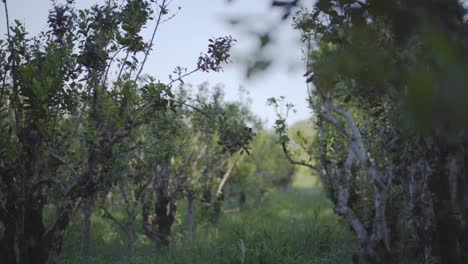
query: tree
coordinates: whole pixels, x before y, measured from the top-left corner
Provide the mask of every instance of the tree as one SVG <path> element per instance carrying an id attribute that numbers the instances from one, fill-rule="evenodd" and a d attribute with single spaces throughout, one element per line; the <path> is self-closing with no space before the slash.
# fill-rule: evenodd
<path id="1" fill-rule="evenodd" d="M 292 163 L 305 166 L 317 172 L 321 177 L 335 206 L 335 212 L 343 217 L 355 233 L 361 246 L 361 254 L 371 263 L 421 262 L 428 263 L 466 263 L 466 231 L 467 211 L 463 198 L 467 191 L 465 170 L 466 162 L 466 107 L 459 102 L 466 100 L 466 84 L 461 80 L 466 66 L 465 8 L 457 1 L 332 1 L 322 0 L 317 2 L 312 10 L 302 10 L 296 14 L 295 26 L 302 34 L 302 40 L 310 49 L 305 55 L 307 66 L 306 78 L 316 86 L 309 86 L 309 102 L 316 115 L 316 142 L 308 147 L 312 162 L 294 159 L 287 146 L 290 142 L 284 117 L 280 115 L 276 128 L 287 157 Z M 282 102 L 273 101 L 278 107 Z M 417 243 L 410 242 L 415 236 Z"/>
<path id="2" fill-rule="evenodd" d="M 175 100 L 183 107 L 154 117 L 152 122 L 148 124 L 148 131 L 145 135 L 145 159 L 150 176 L 152 180 L 150 184 L 151 192 L 147 192 L 143 205 L 143 228 L 147 236 L 162 245 L 168 245 L 172 226 L 175 218 L 177 201 L 185 196 L 188 200 L 190 229 L 193 225 L 193 214 L 195 197 L 199 195 L 207 181 L 216 176 L 236 152 L 234 147 L 231 143 L 237 144 L 233 137 L 229 137 L 230 143 L 225 144 L 226 140 L 222 139 L 228 133 L 235 137 L 241 135 L 238 130 L 245 131 L 247 125 L 242 119 L 245 115 L 232 110 L 237 105 L 223 102 L 221 88 L 216 88 L 212 95 L 205 85 L 202 85 L 196 99 L 191 102 L 187 94 L 187 87 L 181 86 Z M 249 129 L 245 136 L 251 136 Z"/>

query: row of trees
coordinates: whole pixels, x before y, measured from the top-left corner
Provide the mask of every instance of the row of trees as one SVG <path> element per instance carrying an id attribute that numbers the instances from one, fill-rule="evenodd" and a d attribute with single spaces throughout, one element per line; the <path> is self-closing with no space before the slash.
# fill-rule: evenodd
<path id="1" fill-rule="evenodd" d="M 426 1 L 394 1 L 318 0 L 310 10 L 303 9 L 296 13 L 294 24 L 308 50 L 305 54 L 310 108 L 314 113 L 315 140 L 303 136 L 297 143 L 311 156 L 303 160 L 290 150 L 291 141 L 287 134 L 284 112 L 279 113 L 276 129 L 287 157 L 294 164 L 306 166 L 320 175 L 330 198 L 334 203 L 336 213 L 342 216 L 354 232 L 361 247 L 361 255 L 370 263 L 468 263 L 468 206 L 466 198 L 468 194 L 467 112 L 466 103 L 467 99 L 466 74 L 468 62 L 466 9 L 460 1 L 452 0 Z M 270 103 L 278 109 L 282 104 L 287 110 L 292 107 L 281 100 L 271 99 Z"/>
<path id="2" fill-rule="evenodd" d="M 221 133 L 232 133 L 232 131 L 222 132 L 218 122 L 235 123 L 240 122 L 260 126 L 258 122 L 245 106 L 239 103 L 224 103 L 221 87 L 210 89 L 204 83 L 194 98 L 187 94 L 191 87 L 180 86 L 175 96 L 178 102 L 185 104 L 173 110 L 161 112 L 153 112 L 149 120 L 137 128 L 126 138 L 115 147 L 113 156 L 106 166 L 104 181 L 99 184 L 97 193 L 84 204 L 84 222 L 82 240 L 82 255 L 89 255 L 90 246 L 91 222 L 90 218 L 95 205 L 102 211 L 104 216 L 120 227 L 126 235 L 127 256 L 131 256 L 135 235 L 136 216 L 142 215 L 142 228 L 146 236 L 155 242 L 159 246 L 168 245 L 172 226 L 174 223 L 177 210 L 176 202 L 184 197 L 187 201 L 188 207 L 187 229 L 192 230 L 194 223 L 194 209 L 196 201 L 204 200 L 210 207 L 209 216 L 218 217 L 219 211 L 215 212 L 213 208 L 217 205 L 217 210 L 221 210 L 221 197 L 226 182 L 242 155 L 229 153 L 224 146 L 220 145 Z M 126 217 L 125 222 L 113 215 L 112 209 L 120 208 L 125 208 Z M 107 201 L 96 197 L 108 197 Z M 223 121 L 212 119 L 216 116 Z M 235 124 L 231 129 L 241 124 Z M 240 132 L 231 135 L 237 136 Z"/>
<path id="3" fill-rule="evenodd" d="M 295 169 L 282 158 L 281 148 L 274 143 L 274 135 L 262 131 L 260 120 L 249 111 L 248 102 L 225 102 L 221 86 L 210 88 L 206 83 L 195 89 L 182 81 L 186 76 L 200 72 L 220 72 L 223 64 L 230 61 L 229 51 L 236 41 L 229 36 L 209 40 L 207 53 L 200 55 L 192 69 L 179 67 L 164 81 L 144 73 L 144 67 L 161 24 L 173 18 L 176 14 L 169 9 L 170 1 L 138 0 L 117 1 L 111 0 L 88 9 L 76 10 L 73 0 L 68 0 L 63 4 L 55 3 L 48 17 L 48 30 L 31 38 L 22 24 L 9 19 L 7 1 L 3 1 L 6 13 L 7 39 L 0 41 L 0 258 L 7 263 L 54 263 L 60 254 L 66 230 L 72 221 L 82 220 L 81 255 L 90 255 L 92 247 L 92 215 L 101 215 L 120 228 L 125 236 L 127 257 L 131 255 L 136 237 L 137 224 L 141 224 L 144 234 L 158 246 L 168 245 L 177 210 L 177 202 L 183 199 L 187 202 L 187 230 L 193 230 L 195 223 L 194 213 L 198 205 L 205 220 L 215 221 L 223 211 L 223 202 L 229 196 L 239 200 L 240 205 L 257 200 L 270 189 L 287 185 L 291 180 Z M 153 26 L 152 38 L 146 41 L 141 35 L 142 27 Z M 124 209 L 125 218 L 115 216 Z M 253 140 L 254 130 L 260 135 Z"/>
<path id="4" fill-rule="evenodd" d="M 83 253 L 89 252 L 90 216 L 97 202 L 96 195 L 117 188 L 127 208 L 127 223 L 122 225 L 128 235 L 128 250 L 131 251 L 135 218 L 141 204 L 145 220 L 153 213 L 157 215 L 156 228 L 147 226 L 146 230 L 149 237 L 157 237 L 163 244 L 167 240 L 174 217 L 176 199 L 186 193 L 197 192 L 194 179 L 208 173 L 207 179 L 223 170 L 233 155 L 242 149 L 246 152 L 253 133 L 248 124 L 253 125 L 240 105 L 223 103 L 219 95 L 201 94 L 194 100 L 183 94 L 173 95 L 173 87 L 186 76 L 198 72 L 219 72 L 223 63 L 229 62 L 229 51 L 235 41 L 230 37 L 210 39 L 207 53 L 201 55 L 192 70 L 178 66 L 165 82 L 143 73 L 145 62 L 150 52 L 159 26 L 173 16 L 168 6 L 170 1 L 148 1 L 142 0 L 110 1 L 81 10 L 74 9 L 74 0 L 67 0 L 65 4 L 55 4 L 48 17 L 48 30 L 35 37 L 29 37 L 25 28 L 19 21 L 9 21 L 7 1 L 3 1 L 6 17 L 7 39 L 0 42 L 0 220 L 2 227 L 0 242 L 0 257 L 7 263 L 53 263 L 60 252 L 65 230 L 80 207 L 85 210 Z M 152 25 L 154 29 L 151 40 L 144 40 L 140 33 L 145 25 Z M 46 208 L 53 208 L 55 213 L 47 222 L 44 213 Z"/>

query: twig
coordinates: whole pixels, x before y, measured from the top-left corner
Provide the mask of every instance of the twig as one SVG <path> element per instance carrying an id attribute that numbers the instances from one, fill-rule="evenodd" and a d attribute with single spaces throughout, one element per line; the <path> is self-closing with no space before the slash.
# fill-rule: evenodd
<path id="1" fill-rule="evenodd" d="M 162 0 L 164 1 L 161 3 L 160 9 L 155 27 L 153 31 L 151 39 L 147 49 L 145 53 L 145 55 L 140 68 L 135 78 L 135 82 L 137 81 L 143 69 L 150 51 L 153 45 L 154 39 L 157 31 L 161 22 L 161 19 L 163 15 L 163 11 L 166 7 L 166 0 Z"/>
<path id="2" fill-rule="evenodd" d="M 188 76 L 198 71 L 199 69 L 200 71 L 200 67 L 198 67 L 193 70 L 182 75 L 177 78 L 170 81 L 166 86 L 169 86 L 173 84 L 177 81 L 179 81 Z"/>
<path id="3" fill-rule="evenodd" d="M 209 118 L 214 120 L 214 117 L 212 115 L 205 111 L 200 108 L 197 107 L 186 103 L 181 101 L 170 99 L 169 101 L 174 103 L 186 106 L 195 110 L 201 113 Z"/>
<path id="4" fill-rule="evenodd" d="M 118 81 L 120 81 L 121 76 L 124 68 L 126 64 L 125 64 L 127 61 L 130 51 L 130 49 L 128 49 L 125 57 L 124 62 L 123 62 L 118 75 L 117 80 Z"/>
<path id="5" fill-rule="evenodd" d="M 117 56 L 124 48 L 123 47 L 121 48 L 115 52 L 115 53 L 111 58 L 108 65 L 104 75 L 103 74 L 101 82 L 104 87 L 105 82 L 106 82 L 109 71 L 114 60 Z"/>
<path id="6" fill-rule="evenodd" d="M 5 12 L 6 18 L 7 33 L 8 41 L 8 45 L 11 45 L 11 37 L 9 20 L 9 16 L 7 4 L 6 0 L 3 0 Z M 0 106 L 3 99 L 4 91 L 5 89 L 7 72 L 6 69 L 3 77 L 2 84 L 2 85 L 0 93 Z M 10 46 L 11 50 L 10 52 L 13 50 Z"/>
<path id="7" fill-rule="evenodd" d="M 303 161 L 298 161 L 293 159 L 287 147 L 286 143 L 282 143 L 281 145 L 282 145 L 283 152 L 287 159 L 291 164 L 296 165 L 304 166 L 316 171 L 317 172 L 321 175 L 322 175 L 322 173 L 319 167 L 312 165 Z"/>

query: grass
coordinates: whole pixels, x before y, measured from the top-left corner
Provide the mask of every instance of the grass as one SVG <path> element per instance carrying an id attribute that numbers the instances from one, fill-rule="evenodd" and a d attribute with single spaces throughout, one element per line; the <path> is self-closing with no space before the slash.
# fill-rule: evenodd
<path id="1" fill-rule="evenodd" d="M 184 219 L 187 205 L 183 202 L 179 203 L 176 223 L 173 230 L 170 248 L 158 248 L 144 236 L 141 227 L 141 219 L 137 219 L 137 230 L 134 254 L 131 259 L 125 259 L 125 235 L 112 221 L 104 219 L 97 211 L 92 217 L 93 227 L 92 256 L 84 258 L 79 255 L 80 242 L 81 220 L 78 216 L 67 231 L 66 237 L 60 263 L 165 263 L 169 264 L 230 263 L 350 263 L 350 256 L 357 251 L 356 242 L 345 223 L 332 213 L 332 204 L 319 192 L 317 179 L 304 172 L 296 175 L 290 191 L 270 193 L 261 201 L 240 210 L 231 210 L 222 216 L 216 224 L 210 223 L 202 216 L 200 211 L 196 211 L 196 227 L 194 233 L 186 231 Z M 113 214 L 124 222 L 126 216 L 121 208 L 112 208 Z M 235 204 L 231 202 L 224 203 L 226 207 Z"/>
<path id="2" fill-rule="evenodd" d="M 78 216 L 67 232 L 62 255 L 59 263 L 166 263 L 170 264 L 243 263 L 350 263 L 350 256 L 356 252 L 356 243 L 346 225 L 332 213 L 331 205 L 322 195 L 293 188 L 290 192 L 271 194 L 258 204 L 222 216 L 216 224 L 203 221 L 199 221 L 195 231 L 191 233 L 186 231 L 184 222 L 185 214 L 185 204 L 180 205 L 170 247 L 159 249 L 141 233 L 141 220 L 137 221 L 137 239 L 133 256 L 130 260 L 125 258 L 125 235 L 114 224 L 95 213 L 92 218 L 93 226 L 92 257 L 84 258 L 79 256 L 81 222 Z M 124 214 L 114 210 L 119 218 L 124 219 Z"/>

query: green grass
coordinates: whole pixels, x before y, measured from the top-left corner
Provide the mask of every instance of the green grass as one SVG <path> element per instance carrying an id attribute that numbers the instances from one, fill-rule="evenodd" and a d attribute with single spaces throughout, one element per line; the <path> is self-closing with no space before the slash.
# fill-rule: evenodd
<path id="1" fill-rule="evenodd" d="M 108 220 L 101 218 L 97 212 L 93 217 L 93 231 L 92 256 L 88 258 L 79 257 L 80 233 L 81 224 L 78 216 L 67 232 L 62 255 L 59 263 L 166 263 L 170 264 L 211 263 L 336 263 L 350 263 L 350 256 L 356 252 L 356 243 L 346 225 L 331 212 L 331 204 L 321 195 L 314 195 L 309 192 L 297 191 L 293 190 L 286 193 L 272 193 L 257 205 L 245 208 L 240 211 L 223 215 L 216 224 L 198 221 L 195 232 L 190 233 L 185 230 L 185 205 L 181 202 L 179 209 L 170 247 L 159 249 L 141 234 L 141 220 L 137 222 L 137 239 L 133 256 L 129 261 L 124 257 L 125 247 L 125 235 L 112 223 Z M 117 214 L 119 218 L 124 219 L 123 214 Z M 198 215 L 197 219 L 202 218 Z"/>

